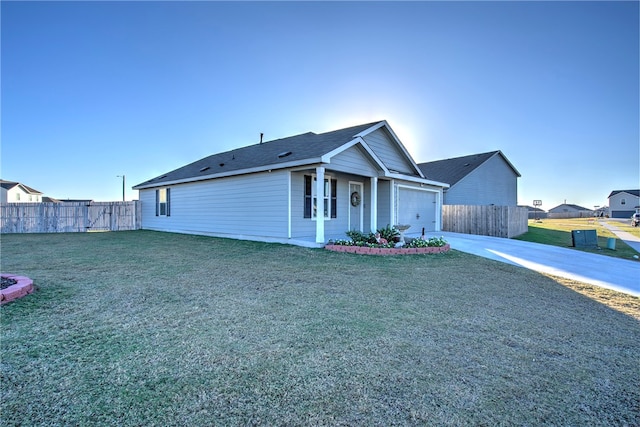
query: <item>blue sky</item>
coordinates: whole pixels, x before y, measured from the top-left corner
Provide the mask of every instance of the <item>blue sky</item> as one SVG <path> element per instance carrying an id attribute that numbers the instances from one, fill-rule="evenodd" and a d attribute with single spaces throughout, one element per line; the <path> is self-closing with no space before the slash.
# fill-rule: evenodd
<path id="1" fill-rule="evenodd" d="M 256 143 L 263 131 L 267 140 L 313 131 L 318 133 L 385 118 L 418 163 L 501 149 L 523 176 L 519 180 L 519 204 L 531 204 L 533 199 L 541 199 L 546 210 L 566 201 L 590 208 L 605 204 L 611 190 L 640 188 L 639 2 L 277 2 L 1 2 L 1 10 L 1 178 L 25 183 L 52 197 L 121 200 L 121 174 L 127 177 L 127 200 L 138 196 L 131 186 L 211 154 Z"/>

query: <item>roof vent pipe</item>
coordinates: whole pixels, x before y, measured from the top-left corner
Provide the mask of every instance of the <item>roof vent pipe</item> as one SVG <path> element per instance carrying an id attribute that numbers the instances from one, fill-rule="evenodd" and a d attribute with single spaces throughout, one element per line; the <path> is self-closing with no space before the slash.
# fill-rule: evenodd
<path id="1" fill-rule="evenodd" d="M 263 142 L 263 135 L 265 134 L 261 133 L 260 134 L 260 144 L 264 143 Z"/>

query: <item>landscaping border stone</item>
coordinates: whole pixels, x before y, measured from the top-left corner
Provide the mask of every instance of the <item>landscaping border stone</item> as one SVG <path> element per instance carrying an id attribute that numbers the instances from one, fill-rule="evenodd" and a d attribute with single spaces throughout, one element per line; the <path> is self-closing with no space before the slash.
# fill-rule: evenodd
<path id="1" fill-rule="evenodd" d="M 434 254 L 448 252 L 451 246 L 447 244 L 441 247 L 404 248 L 382 248 L 357 246 L 335 245 L 325 245 L 325 249 L 336 252 L 342 252 L 369 255 L 397 255 L 420 254 Z"/>
<path id="2" fill-rule="evenodd" d="M 32 293 L 34 290 L 33 284 L 33 280 L 25 276 L 21 276 L 10 274 L 0 273 L 0 276 L 12 279 L 18 282 L 4 289 L 0 290 L 0 305 L 5 304 Z"/>

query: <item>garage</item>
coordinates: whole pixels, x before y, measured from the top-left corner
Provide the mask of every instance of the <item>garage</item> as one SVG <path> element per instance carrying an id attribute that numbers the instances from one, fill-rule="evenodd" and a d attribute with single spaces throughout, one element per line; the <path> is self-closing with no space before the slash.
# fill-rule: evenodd
<path id="1" fill-rule="evenodd" d="M 429 190 L 415 187 L 397 186 L 397 204 L 397 213 L 396 211 L 397 224 L 410 225 L 411 227 L 406 234 L 419 234 L 424 227 L 425 232 L 436 231 L 438 228 L 438 213 L 437 193 Z"/>

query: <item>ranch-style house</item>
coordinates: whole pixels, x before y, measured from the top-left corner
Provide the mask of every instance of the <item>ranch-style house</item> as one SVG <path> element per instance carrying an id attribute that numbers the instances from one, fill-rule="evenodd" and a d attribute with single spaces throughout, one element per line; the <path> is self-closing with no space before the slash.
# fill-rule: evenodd
<path id="1" fill-rule="evenodd" d="M 387 122 L 380 121 L 318 134 L 311 132 L 256 144 L 209 156 L 134 186 L 138 190 L 142 206 L 142 225 L 144 229 L 293 244 L 305 246 L 323 246 L 328 240 L 344 238 L 347 230 L 372 231 L 390 225 L 405 224 L 411 226 L 406 235 L 412 235 L 441 230 L 443 193 L 449 184 L 427 179 Z"/>

